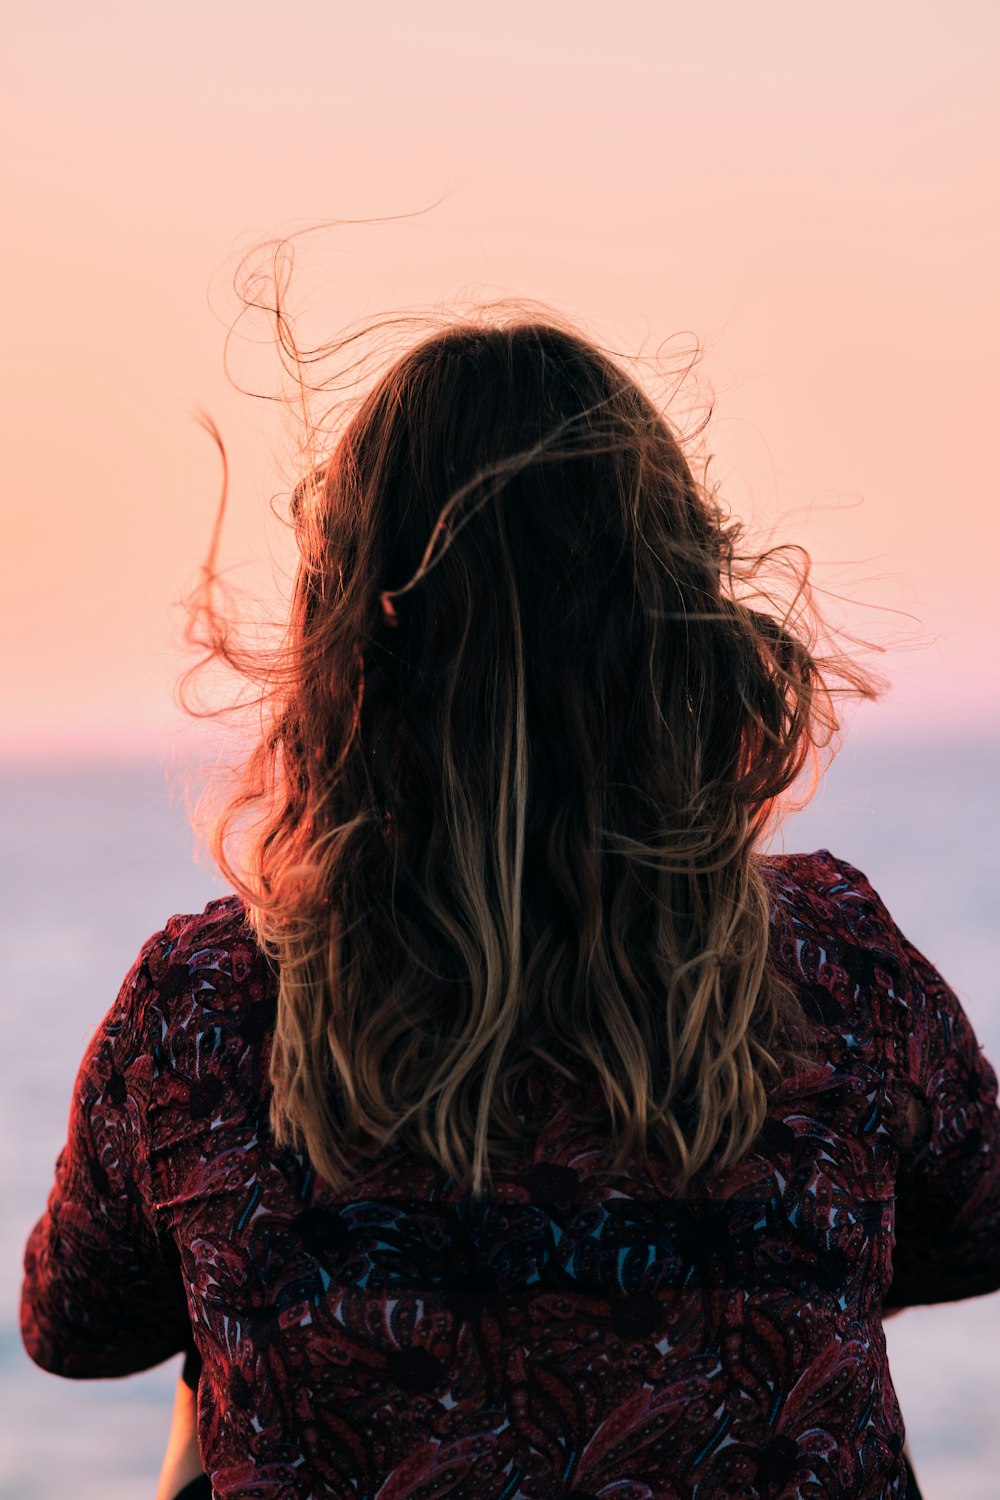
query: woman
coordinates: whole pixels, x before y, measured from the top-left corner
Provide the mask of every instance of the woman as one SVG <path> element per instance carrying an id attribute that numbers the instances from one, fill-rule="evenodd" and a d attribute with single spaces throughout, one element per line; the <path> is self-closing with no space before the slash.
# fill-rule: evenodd
<path id="1" fill-rule="evenodd" d="M 195 1346 L 199 1360 L 197 1440 L 213 1496 L 658 1500 L 680 1497 L 904 1496 L 903 1424 L 887 1365 L 882 1318 L 903 1306 L 986 1294 L 1000 1287 L 1000 1123 L 996 1078 L 953 991 L 900 932 L 863 874 L 829 852 L 766 858 L 760 851 L 783 795 L 837 728 L 833 693 L 875 694 L 871 680 L 844 657 L 820 657 L 801 553 L 787 609 L 770 578 L 783 555 L 744 553 L 741 530 L 697 481 L 665 416 L 618 363 L 557 319 L 506 318 L 494 311 L 424 337 L 383 375 L 292 503 L 300 555 L 286 643 L 268 656 L 240 646 L 213 603 L 214 545 L 197 609 L 207 650 L 262 684 L 263 735 L 214 831 L 213 853 L 237 892 L 149 937 L 83 1060 L 52 1197 L 27 1246 L 21 1329 L 29 1354 L 66 1376 L 127 1375 Z"/>

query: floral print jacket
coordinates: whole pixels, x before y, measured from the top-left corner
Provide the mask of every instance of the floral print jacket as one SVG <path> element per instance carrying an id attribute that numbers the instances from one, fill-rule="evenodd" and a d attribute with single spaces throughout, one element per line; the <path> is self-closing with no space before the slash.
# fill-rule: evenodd
<path id="1" fill-rule="evenodd" d="M 302 1155 L 276 1147 L 268 1127 L 268 1061 L 277 985 L 233 895 L 173 918 L 146 942 L 82 1060 L 48 1207 L 27 1241 L 21 1315 L 24 1345 L 38 1365 L 67 1377 L 125 1376 L 194 1347 L 201 1360 L 197 1413 L 203 1461 L 220 1500 L 684 1500 L 902 1497 L 904 1426 L 887 1364 L 882 1315 L 892 1308 L 982 1295 L 1000 1288 L 1000 1123 L 996 1077 L 954 992 L 900 932 L 863 874 L 826 851 L 772 858 L 772 963 L 795 983 L 822 1042 L 811 1070 L 774 1088 L 765 1125 L 749 1154 L 684 1203 L 671 1201 L 656 1163 L 612 1177 L 603 1163 L 601 1138 L 563 1098 L 559 1076 L 532 1086 L 538 1133 L 524 1171 L 496 1172 L 493 1199 L 476 1205 L 433 1164 L 403 1152 L 376 1161 L 338 1198 Z"/>

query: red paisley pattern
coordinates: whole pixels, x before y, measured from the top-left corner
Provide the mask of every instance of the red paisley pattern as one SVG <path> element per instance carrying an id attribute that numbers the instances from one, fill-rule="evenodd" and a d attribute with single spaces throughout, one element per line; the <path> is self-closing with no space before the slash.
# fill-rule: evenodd
<path id="1" fill-rule="evenodd" d="M 1000 1287 L 1000 1117 L 995 1076 L 953 991 L 901 934 L 863 874 L 823 851 L 772 859 L 772 963 L 793 980 L 822 1039 L 816 1064 L 774 1090 L 764 1131 L 745 1160 L 701 1181 L 688 1203 L 672 1201 L 659 1163 L 612 1176 L 602 1160 L 603 1139 L 573 1109 L 560 1078 L 534 1078 L 527 1106 L 537 1130 L 524 1170 L 497 1173 L 494 1200 L 476 1205 L 434 1165 L 401 1151 L 383 1157 L 338 1198 L 299 1153 L 276 1149 L 267 1126 L 267 1067 L 276 985 L 233 896 L 171 921 L 146 942 L 81 1064 L 53 1191 L 26 1247 L 21 1330 L 30 1356 L 66 1377 L 125 1376 L 195 1346 L 200 1355 L 199 1436 L 205 1465 L 219 1500 L 695 1500 L 903 1496 L 903 1423 L 887 1365 L 882 1310 L 983 1294 Z"/>

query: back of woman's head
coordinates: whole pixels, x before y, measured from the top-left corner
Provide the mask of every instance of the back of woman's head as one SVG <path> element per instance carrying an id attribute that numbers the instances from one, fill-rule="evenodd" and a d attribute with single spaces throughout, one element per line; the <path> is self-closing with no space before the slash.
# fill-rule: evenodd
<path id="1" fill-rule="evenodd" d="M 539 1065 L 603 1096 L 616 1169 L 654 1143 L 681 1192 L 707 1163 L 723 1166 L 748 1151 L 764 1120 L 767 1081 L 808 1058 L 808 1036 L 796 996 L 768 964 L 768 873 L 758 847 L 780 796 L 835 729 L 831 676 L 870 696 L 871 681 L 844 659 L 818 661 L 804 555 L 795 550 L 791 602 L 777 606 L 764 575 L 780 554 L 744 555 L 741 532 L 696 478 L 665 415 L 620 364 L 558 320 L 506 319 L 495 311 L 433 332 L 395 361 L 356 409 L 330 456 L 298 485 L 291 505 L 300 557 L 285 647 L 263 669 L 265 730 L 212 834 L 215 857 L 242 895 L 262 946 L 278 965 L 280 995 L 271 1057 L 272 1123 L 278 1142 L 305 1146 L 321 1174 L 343 1187 L 363 1157 L 396 1142 L 430 1156 L 477 1194 L 490 1184 L 490 1159 L 514 1163 L 527 1136 L 518 1086 Z M 238 657 L 208 593 L 194 613 L 210 623 L 203 645 L 254 675 L 249 656 Z M 224 845 L 248 805 L 260 812 L 237 872 Z"/>

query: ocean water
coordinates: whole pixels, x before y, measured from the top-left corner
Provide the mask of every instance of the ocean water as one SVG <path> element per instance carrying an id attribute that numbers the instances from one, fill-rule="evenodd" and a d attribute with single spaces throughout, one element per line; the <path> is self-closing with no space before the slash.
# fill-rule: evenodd
<path id="1" fill-rule="evenodd" d="M 39 1371 L 20 1344 L 16 1313 L 24 1240 L 44 1206 L 64 1134 L 72 1084 L 86 1041 L 106 1011 L 143 941 L 175 912 L 196 911 L 228 888 L 209 869 L 196 865 L 182 805 L 169 794 L 158 765 L 109 761 L 105 764 L 0 766 L 3 849 L 0 913 L 4 1044 L 0 1058 L 0 1500 L 151 1500 L 166 1438 L 180 1359 L 120 1381 L 66 1381 Z M 827 847 L 866 871 L 906 934 L 935 962 L 958 992 L 990 1061 L 1000 1063 L 1000 743 L 938 744 L 846 745 L 809 808 L 790 818 L 776 844 L 789 850 Z M 891 1368 L 925 1500 L 996 1500 L 1000 1493 L 1000 1427 L 994 1410 L 1000 1385 L 1000 1294 L 907 1311 L 885 1323 Z"/>

